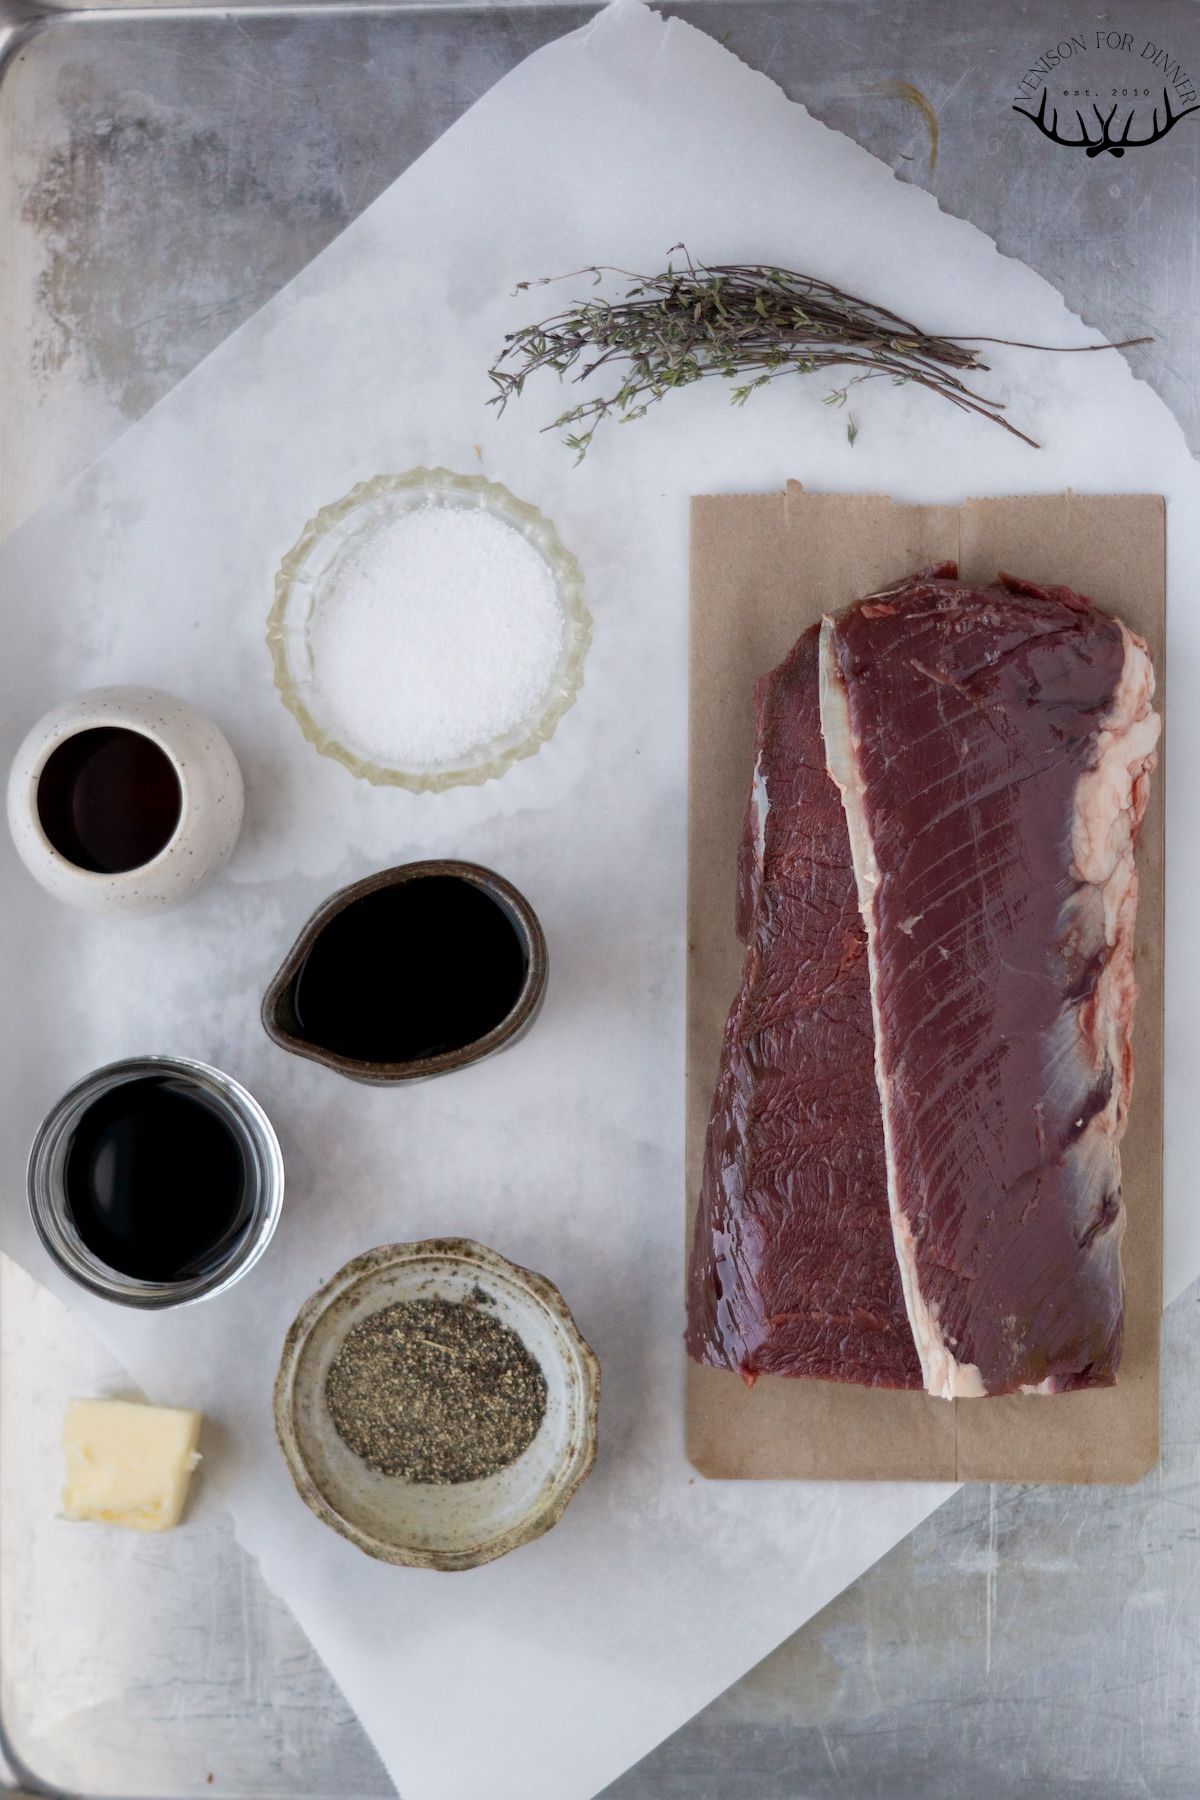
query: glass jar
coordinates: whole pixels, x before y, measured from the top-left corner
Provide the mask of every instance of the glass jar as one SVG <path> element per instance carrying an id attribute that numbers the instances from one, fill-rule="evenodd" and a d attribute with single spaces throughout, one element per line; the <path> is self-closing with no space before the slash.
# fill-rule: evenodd
<path id="1" fill-rule="evenodd" d="M 91 1292 L 116 1303 L 147 1309 L 170 1308 L 219 1294 L 241 1278 L 261 1258 L 279 1221 L 284 1187 L 283 1157 L 273 1127 L 259 1103 L 233 1078 L 203 1063 L 181 1058 L 149 1056 L 108 1064 L 85 1077 L 64 1095 L 41 1124 L 31 1151 L 26 1179 L 32 1220 L 45 1249 L 66 1275 Z M 242 1205 L 246 1216 L 235 1237 L 204 1269 L 177 1280 L 152 1281 L 129 1275 L 105 1263 L 81 1238 L 67 1197 L 66 1166 L 73 1137 L 85 1113 L 100 1099 L 134 1079 L 175 1075 L 190 1090 L 198 1091 L 238 1141 L 246 1185 Z M 170 1205 L 169 1178 L 164 1176 L 165 1203 Z"/>

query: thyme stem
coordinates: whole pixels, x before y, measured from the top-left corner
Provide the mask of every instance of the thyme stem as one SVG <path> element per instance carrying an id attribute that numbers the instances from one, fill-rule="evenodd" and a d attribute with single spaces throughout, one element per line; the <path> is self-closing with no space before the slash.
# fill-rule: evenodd
<path id="1" fill-rule="evenodd" d="M 618 372 L 616 386 L 568 407 L 544 429 L 564 431 L 566 443 L 582 458 L 605 417 L 629 423 L 671 392 L 712 376 L 730 380 L 732 403 L 742 405 L 756 389 L 785 374 L 836 368 L 855 369 L 851 382 L 886 376 L 899 385 L 911 382 L 996 424 L 1036 449 L 1037 443 L 1006 416 L 1003 402 L 979 392 L 961 377 L 989 370 L 975 345 L 989 343 L 1047 351 L 1122 349 L 1152 340 L 1138 337 L 1113 345 L 1047 346 L 989 337 L 930 333 L 885 307 L 844 292 L 813 276 L 765 264 L 708 265 L 694 262 L 682 245 L 683 264 L 649 276 L 604 264 L 520 284 L 518 291 L 590 276 L 598 288 L 616 278 L 627 285 L 620 298 L 598 295 L 509 334 L 489 376 L 496 390 L 489 401 L 501 410 L 523 391 L 529 376 L 548 369 L 574 385 L 610 368 Z M 834 405 L 845 401 L 846 386 L 825 396 Z"/>

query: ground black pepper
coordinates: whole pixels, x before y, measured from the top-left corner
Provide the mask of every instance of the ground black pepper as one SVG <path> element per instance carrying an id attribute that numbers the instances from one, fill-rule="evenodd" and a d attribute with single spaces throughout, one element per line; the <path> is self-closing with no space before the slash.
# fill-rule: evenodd
<path id="1" fill-rule="evenodd" d="M 512 1464 L 532 1442 L 545 1416 L 547 1387 L 541 1368 L 517 1335 L 478 1303 L 479 1289 L 461 1302 L 427 1299 L 395 1303 L 361 1321 L 347 1335 L 329 1369 L 325 1385 L 326 1403 L 342 1441 L 374 1471 L 420 1484 L 452 1484 L 485 1478 Z"/>

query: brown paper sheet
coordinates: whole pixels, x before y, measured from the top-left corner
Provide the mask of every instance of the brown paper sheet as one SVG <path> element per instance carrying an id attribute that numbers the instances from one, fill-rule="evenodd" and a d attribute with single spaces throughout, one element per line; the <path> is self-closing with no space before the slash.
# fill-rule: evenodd
<path id="1" fill-rule="evenodd" d="M 1163 706 L 1165 607 L 1165 505 L 1158 495 L 991 498 L 955 506 L 903 506 L 883 497 L 807 493 L 793 483 L 780 495 L 698 497 L 692 511 L 687 1134 L 688 1244 L 724 1020 L 740 979 L 743 951 L 733 929 L 736 849 L 753 759 L 752 686 L 820 616 L 940 560 L 957 560 L 965 578 L 987 583 L 1001 570 L 1040 583 L 1072 585 L 1143 633 L 1153 650 Z M 1158 1457 L 1161 1248 L 1163 935 L 1163 771 L 1160 763 L 1138 853 L 1141 884 L 1136 953 L 1140 997 L 1135 1022 L 1136 1084 L 1123 1151 L 1127 1304 L 1124 1357 L 1116 1387 L 1067 1395 L 955 1401 L 827 1383 L 762 1376 L 751 1391 L 736 1374 L 688 1365 L 687 1445 L 695 1469 L 710 1478 L 936 1480 L 1114 1483 L 1136 1481 Z"/>

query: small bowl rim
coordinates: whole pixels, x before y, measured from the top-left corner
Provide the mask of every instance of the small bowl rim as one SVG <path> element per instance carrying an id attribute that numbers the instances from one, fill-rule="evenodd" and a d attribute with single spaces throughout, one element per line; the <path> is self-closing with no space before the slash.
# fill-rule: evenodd
<path id="1" fill-rule="evenodd" d="M 272 656 L 275 685 L 306 739 L 318 752 L 342 764 L 355 776 L 381 786 L 394 786 L 418 793 L 435 793 L 466 785 L 482 785 L 538 751 L 550 739 L 563 715 L 573 706 L 583 685 L 586 656 L 592 640 L 592 619 L 586 603 L 583 572 L 576 557 L 565 547 L 554 523 L 536 507 L 513 494 L 505 485 L 481 474 L 461 474 L 437 465 L 415 467 L 402 473 L 382 473 L 363 480 L 338 499 L 322 506 L 304 525 L 296 541 L 280 560 L 274 580 L 275 599 L 268 616 L 266 640 Z M 483 761 L 464 768 L 406 771 L 373 761 L 354 752 L 314 719 L 305 702 L 290 659 L 285 621 L 295 584 L 315 546 L 346 517 L 367 501 L 392 492 L 409 492 L 423 488 L 430 493 L 475 494 L 483 508 L 525 533 L 537 532 L 540 550 L 551 569 L 569 640 L 569 651 L 559 688 L 520 741 Z"/>
<path id="2" fill-rule="evenodd" d="M 597 1357 L 582 1335 L 558 1287 L 546 1277 L 513 1262 L 473 1238 L 441 1237 L 377 1246 L 352 1258 L 305 1300 L 285 1336 L 273 1392 L 273 1412 L 277 1440 L 297 1493 L 318 1519 L 365 1554 L 386 1564 L 452 1573 L 483 1566 L 546 1534 L 561 1518 L 595 1463 L 598 1444 L 597 1428 L 601 1372 Z M 517 1523 L 470 1549 L 450 1551 L 385 1542 L 358 1527 L 331 1504 L 311 1473 L 303 1455 L 294 1421 L 294 1381 L 305 1349 L 327 1311 L 358 1283 L 403 1263 L 457 1261 L 476 1274 L 503 1276 L 523 1289 L 558 1321 L 572 1346 L 582 1370 L 582 1448 L 570 1479 Z"/>
<path id="3" fill-rule="evenodd" d="M 532 1023 L 544 999 L 548 976 L 548 948 L 543 928 L 530 902 L 509 880 L 485 866 L 449 857 L 395 865 L 373 873 L 333 893 L 313 912 L 296 937 L 266 989 L 260 1010 L 263 1027 L 271 1041 L 281 1048 L 353 1078 L 380 1085 L 395 1085 L 465 1069 L 518 1039 Z M 294 1035 L 279 1022 L 279 1009 L 307 955 L 324 927 L 355 902 L 374 893 L 416 879 L 444 876 L 462 879 L 500 899 L 514 915 L 526 946 L 528 964 L 525 980 L 513 1008 L 491 1031 L 468 1045 L 432 1056 L 396 1062 L 373 1061 L 355 1058 Z"/>

